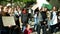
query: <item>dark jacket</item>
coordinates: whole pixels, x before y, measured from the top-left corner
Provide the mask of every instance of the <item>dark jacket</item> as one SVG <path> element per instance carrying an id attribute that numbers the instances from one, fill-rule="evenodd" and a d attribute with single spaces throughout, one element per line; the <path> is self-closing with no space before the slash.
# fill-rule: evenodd
<path id="1" fill-rule="evenodd" d="M 3 26 L 2 17 L 1 13 L 0 16 L 0 28 Z"/>
<path id="2" fill-rule="evenodd" d="M 47 17 L 46 12 L 44 12 L 42 11 L 41 13 L 43 21 L 45 21 L 45 20 Z"/>
<path id="3" fill-rule="evenodd" d="M 26 24 L 27 22 L 28 24 L 28 13 L 24 14 L 23 12 L 21 15 L 21 19 L 22 23 Z"/>
<path id="4" fill-rule="evenodd" d="M 46 18 L 47 20 L 47 15 L 45 11 L 42 11 L 41 14 L 43 21 L 41 21 L 41 25 L 43 25 L 47 24 L 47 22 Z M 46 23 L 44 23 L 45 21 Z"/>

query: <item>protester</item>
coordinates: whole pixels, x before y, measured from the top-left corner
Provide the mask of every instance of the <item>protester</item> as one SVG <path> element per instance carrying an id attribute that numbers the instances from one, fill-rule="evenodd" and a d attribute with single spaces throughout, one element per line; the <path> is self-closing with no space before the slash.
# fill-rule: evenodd
<path id="1" fill-rule="evenodd" d="M 57 20 L 57 9 L 54 5 L 52 12 L 51 10 L 51 17 L 50 21 L 51 19 L 49 26 L 50 24 L 50 28 L 52 34 L 54 32 L 55 33 L 56 32 L 56 28 Z"/>
<path id="2" fill-rule="evenodd" d="M 24 34 L 31 34 L 32 33 L 32 29 L 31 29 L 29 24 L 27 24 L 26 27 L 25 31 L 24 29 Z"/>
<path id="3" fill-rule="evenodd" d="M 37 31 L 37 26 L 39 21 L 38 16 L 39 13 L 37 12 L 39 12 L 38 7 L 35 11 L 34 16 L 34 30 Z"/>
<path id="4" fill-rule="evenodd" d="M 17 6 L 17 10 L 19 13 L 19 17 L 21 17 L 21 7 L 19 6 Z"/>
<path id="5" fill-rule="evenodd" d="M 38 30 L 38 34 L 40 34 L 40 31 L 42 28 L 43 32 L 42 34 L 48 34 L 46 33 L 47 25 L 47 16 L 46 11 L 47 13 L 47 8 L 42 7 L 41 11 L 39 13 L 39 23 Z"/>
<path id="6" fill-rule="evenodd" d="M 41 27 L 43 30 L 43 34 L 48 34 L 46 32 L 47 20 L 47 13 L 46 15 L 47 11 L 47 8 L 42 8 L 42 12 L 41 13 L 43 21 L 41 23 Z"/>
<path id="7" fill-rule="evenodd" d="M 18 7 L 14 8 L 14 13 L 16 25 L 20 27 L 19 18 L 20 14 L 21 16 L 20 8 L 17 9 L 17 8 Z M 18 12 L 18 10 L 19 10 L 19 11 Z"/>
<path id="8" fill-rule="evenodd" d="M 42 10 L 42 8 L 39 12 L 38 16 L 39 22 L 37 26 L 37 33 L 40 34 L 41 30 L 41 22 L 43 21 L 41 13 Z"/>
<path id="9" fill-rule="evenodd" d="M 4 16 L 10 16 L 8 12 L 9 8 L 10 7 L 5 6 L 3 9 L 2 14 Z"/>
<path id="10" fill-rule="evenodd" d="M 27 9 L 25 8 L 23 8 L 21 15 L 22 20 L 21 18 L 21 20 L 23 24 L 22 27 L 22 31 L 24 31 L 24 28 L 28 22 L 28 16 Z"/>

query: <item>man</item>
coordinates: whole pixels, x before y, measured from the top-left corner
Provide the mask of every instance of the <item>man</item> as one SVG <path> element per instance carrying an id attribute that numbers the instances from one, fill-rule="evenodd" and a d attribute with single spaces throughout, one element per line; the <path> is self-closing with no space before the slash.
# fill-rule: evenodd
<path id="1" fill-rule="evenodd" d="M 22 30 L 24 33 L 24 29 L 26 25 L 28 22 L 28 16 L 27 9 L 25 8 L 23 8 L 21 16 L 21 20 L 23 24 L 22 27 L 23 27 Z"/>
<path id="2" fill-rule="evenodd" d="M 42 9 L 40 13 L 39 14 L 39 21 L 40 23 L 38 27 L 39 27 L 38 30 L 38 34 L 40 34 L 40 30 L 42 27 L 43 33 L 43 34 L 47 34 L 46 31 L 47 20 L 47 16 L 46 11 L 47 13 L 47 8 L 43 7 L 42 8 Z"/>

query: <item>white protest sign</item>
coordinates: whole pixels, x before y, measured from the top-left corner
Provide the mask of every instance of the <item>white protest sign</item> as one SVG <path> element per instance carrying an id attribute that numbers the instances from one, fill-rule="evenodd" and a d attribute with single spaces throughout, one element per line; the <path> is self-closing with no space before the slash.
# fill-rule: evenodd
<path id="1" fill-rule="evenodd" d="M 16 25 L 14 19 L 14 17 L 12 16 L 2 16 L 3 25 L 6 26 L 12 26 Z"/>

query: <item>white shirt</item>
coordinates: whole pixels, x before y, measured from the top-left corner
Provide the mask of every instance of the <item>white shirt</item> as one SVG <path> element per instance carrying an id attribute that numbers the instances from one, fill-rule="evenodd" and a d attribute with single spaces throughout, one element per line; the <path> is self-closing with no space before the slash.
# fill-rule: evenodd
<path id="1" fill-rule="evenodd" d="M 53 16 L 51 20 L 50 21 L 49 25 L 53 25 L 57 24 L 57 17 L 56 12 L 53 12 Z"/>

